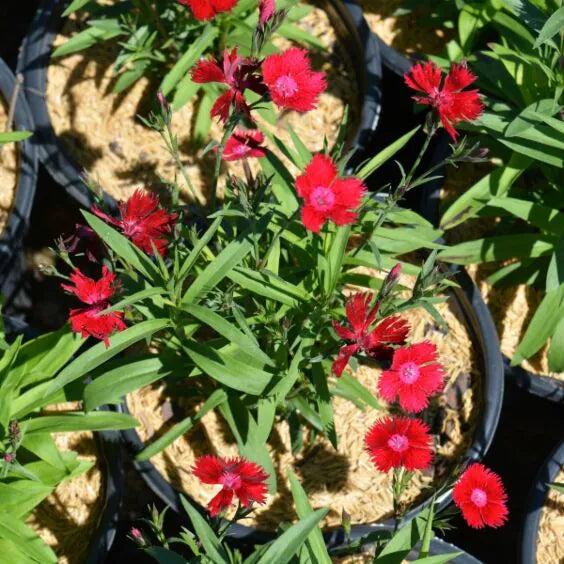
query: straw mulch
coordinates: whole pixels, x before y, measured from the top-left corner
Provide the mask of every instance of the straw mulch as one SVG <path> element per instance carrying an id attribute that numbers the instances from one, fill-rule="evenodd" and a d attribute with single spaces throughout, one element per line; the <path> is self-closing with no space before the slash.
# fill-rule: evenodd
<path id="1" fill-rule="evenodd" d="M 537 564 L 560 564 L 564 563 L 564 494 L 558 492 L 554 489 L 550 488 L 542 513 L 539 528 L 537 540 Z M 564 485 L 564 466 L 554 481 Z"/>
<path id="2" fill-rule="evenodd" d="M 2 233 L 7 223 L 15 198 L 18 176 L 18 147 L 16 143 L 8 143 L 10 144 L 0 145 L 0 233 Z M 8 104 L 0 95 L 0 131 L 5 131 L 5 127 L 8 119 Z"/>
<path id="3" fill-rule="evenodd" d="M 90 542 L 96 531 L 103 508 L 104 479 L 98 459 L 98 447 L 92 432 L 77 432 L 73 433 L 56 433 L 52 435 L 57 447 L 62 451 L 76 451 L 80 458 L 94 464 L 89 471 L 71 480 L 62 483 L 34 510 L 27 522 L 35 531 L 57 554 L 59 564 L 82 564 L 85 560 Z M 53 411 L 72 411 L 78 407 L 74 402 L 54 406 Z"/>
<path id="4" fill-rule="evenodd" d="M 335 426 L 339 442 L 337 451 L 323 437 L 307 442 L 300 454 L 292 455 L 289 430 L 286 421 L 275 424 L 267 445 L 277 470 L 278 492 L 246 520 L 248 524 L 264 529 L 275 529 L 282 521 L 294 519 L 290 489 L 286 476 L 286 468 L 292 468 L 300 478 L 314 508 L 329 507 L 330 511 L 323 525 L 339 525 L 343 508 L 351 515 L 353 522 L 362 523 L 385 520 L 392 515 L 391 477 L 376 470 L 364 449 L 364 436 L 373 423 L 389 411 L 383 403 L 381 411 L 370 409 L 362 411 L 349 401 L 335 396 L 333 402 Z M 415 476 L 403 499 L 407 505 L 422 501 L 433 492 L 427 487 L 441 484 L 470 446 L 481 408 L 481 369 L 474 355 L 473 345 L 454 303 L 450 302 L 437 306 L 449 328 L 448 335 L 440 331 L 432 317 L 421 309 L 408 311 L 405 315 L 413 326 L 409 338 L 416 342 L 427 338 L 436 344 L 448 374 L 445 393 L 435 399 L 423 415 L 434 436 L 436 457 L 434 467 Z M 197 426 L 151 460 L 156 467 L 176 488 L 186 492 L 203 505 L 209 502 L 217 488 L 202 485 L 189 471 L 196 458 L 204 454 L 235 456 L 239 452 L 228 427 L 217 413 L 207 413 Z M 175 412 L 179 418 L 196 406 L 183 405 L 163 385 L 141 389 L 128 397 L 128 407 L 141 423 L 138 430 L 144 442 L 159 436 L 175 422 Z M 380 370 L 372 366 L 361 366 L 354 376 L 375 394 Z"/>
<path id="5" fill-rule="evenodd" d="M 117 51 L 115 44 L 107 43 L 61 59 L 52 59 L 48 70 L 47 103 L 54 130 L 71 156 L 108 192 L 117 199 L 126 199 L 134 189 L 144 186 L 148 190 L 162 191 L 163 185 L 161 177 L 172 181 L 177 173 L 174 163 L 164 148 L 159 134 L 142 125 L 137 118 L 138 114 L 146 117 L 153 105 L 158 84 L 152 84 L 145 77 L 121 95 L 110 94 L 115 79 L 111 68 Z M 346 104 L 352 108 L 354 124 L 357 102 L 356 83 L 347 54 L 337 42 L 335 33 L 325 12 L 314 7 L 311 13 L 299 22 L 299 26 L 319 37 L 327 51 L 312 53 L 313 68 L 327 72 L 328 91 L 321 95 L 318 108 L 304 114 L 293 112 L 278 113 L 280 123 L 276 131 L 281 140 L 292 146 L 285 124 L 290 124 L 301 140 L 312 151 L 321 151 L 325 135 L 331 145 L 335 140 Z M 205 195 L 213 175 L 215 156 L 213 152 L 202 157 L 200 148 L 194 146 L 192 133 L 199 102 L 189 102 L 173 117 L 173 128 L 178 137 L 183 163 L 196 190 Z M 53 44 L 60 45 L 80 28 L 76 18 L 70 18 Z M 220 142 L 223 132 L 222 127 L 214 120 L 209 137 Z M 242 169 L 238 162 L 224 165 L 233 174 L 242 175 Z M 186 201 L 191 199 L 189 191 L 178 177 L 182 188 L 181 195 Z M 283 39 L 278 46 L 286 48 L 290 44 Z M 220 180 L 220 192 L 224 182 L 224 174 Z M 259 162 L 254 162 L 256 172 Z"/>

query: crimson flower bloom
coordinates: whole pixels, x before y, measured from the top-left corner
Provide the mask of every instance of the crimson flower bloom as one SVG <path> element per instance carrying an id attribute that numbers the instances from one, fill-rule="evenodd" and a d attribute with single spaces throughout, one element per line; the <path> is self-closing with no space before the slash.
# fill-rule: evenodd
<path id="1" fill-rule="evenodd" d="M 508 511 L 506 504 L 507 496 L 501 479 L 498 475 L 481 464 L 475 462 L 465 471 L 454 486 L 453 497 L 455 504 L 460 508 L 463 517 L 471 528 L 481 528 L 488 526 L 496 528 L 504 524 L 507 519 Z"/>
<path id="2" fill-rule="evenodd" d="M 264 135 L 261 131 L 255 130 L 244 131 L 240 130 L 234 132 L 228 140 L 225 145 L 222 157 L 223 161 L 235 161 L 251 157 L 260 158 L 266 156 L 266 149 L 261 144 L 264 140 Z M 217 147 L 214 149 L 217 151 Z"/>
<path id="3" fill-rule="evenodd" d="M 377 421 L 370 430 L 365 438 L 366 447 L 375 466 L 382 472 L 387 472 L 392 468 L 398 468 L 403 467 L 409 471 L 413 471 L 427 468 L 432 460 L 431 439 L 428 426 L 418 419 L 398 416 L 399 417 L 387 417 Z"/>
<path id="4" fill-rule="evenodd" d="M 213 19 L 219 13 L 230 11 L 238 2 L 238 0 L 179 0 L 180 3 L 184 5 L 189 6 L 195 19 L 202 21 Z"/>
<path id="5" fill-rule="evenodd" d="M 304 112 L 314 109 L 317 105 L 320 94 L 326 90 L 326 84 L 325 73 L 311 71 L 307 50 L 295 47 L 278 54 L 273 54 L 266 57 L 262 65 L 262 69 L 264 82 L 268 89 L 272 100 L 280 108 Z"/>
<path id="6" fill-rule="evenodd" d="M 167 235 L 171 233 L 177 217 L 175 213 L 169 214 L 163 209 L 159 207 L 159 198 L 154 194 L 148 193 L 138 188 L 126 202 L 119 202 L 120 219 L 116 219 L 104 213 L 94 206 L 92 210 L 96 215 L 120 229 L 136 246 L 149 255 L 153 254 L 152 242 L 161 256 L 165 254 L 168 246 Z"/>
<path id="7" fill-rule="evenodd" d="M 321 227 L 326 221 L 331 220 L 338 225 L 350 224 L 356 220 L 357 214 L 351 210 L 359 205 L 366 188 L 362 181 L 354 177 L 346 178 L 339 178 L 337 166 L 329 156 L 321 154 L 316 154 L 304 170 L 303 174 L 296 178 L 295 183 L 298 195 L 304 200 L 301 215 L 302 221 L 306 228 L 318 234 Z"/>
<path id="8" fill-rule="evenodd" d="M 400 345 L 404 343 L 409 330 L 409 323 L 398 316 L 387 317 L 370 330 L 378 311 L 380 303 L 376 303 L 373 308 L 369 308 L 372 295 L 368 293 L 357 293 L 347 300 L 345 307 L 346 317 L 352 329 L 347 329 L 333 320 L 333 327 L 335 331 L 342 339 L 353 342 L 353 344 L 341 346 L 337 359 L 333 362 L 332 370 L 336 377 L 340 377 L 351 356 L 362 350 L 374 358 L 386 358 L 391 355 L 393 350 L 390 345 Z"/>
<path id="9" fill-rule="evenodd" d="M 423 410 L 428 404 L 429 397 L 442 389 L 444 382 L 444 369 L 442 365 L 436 362 L 438 358 L 437 346 L 427 341 L 422 342 L 394 350 L 391 368 L 382 372 L 378 382 L 378 389 L 381 396 L 388 402 L 393 402 L 398 397 L 401 408 L 406 411 L 414 413 Z"/>
<path id="10" fill-rule="evenodd" d="M 61 284 L 62 288 L 74 295 L 89 307 L 78 309 L 72 309 L 69 314 L 72 332 L 80 333 L 83 338 L 90 336 L 103 341 L 108 348 L 109 342 L 108 338 L 115 330 L 120 331 L 127 328 L 122 319 L 123 312 L 112 312 L 104 314 L 99 313 L 111 306 L 109 299 L 115 292 L 115 274 L 111 272 L 104 266 L 102 270 L 102 276 L 98 281 L 85 276 L 77 267 L 70 278 L 74 286 L 66 284 Z"/>
<path id="11" fill-rule="evenodd" d="M 260 0 L 259 5 L 259 22 L 260 26 L 264 27 L 267 22 L 272 18 L 275 12 L 276 5 L 275 4 L 275 0 Z"/>
<path id="12" fill-rule="evenodd" d="M 441 89 L 441 69 L 434 63 L 430 61 L 426 63 L 419 63 L 413 66 L 409 73 L 404 75 L 404 80 L 409 87 L 417 91 L 424 92 L 428 96 L 414 96 L 413 99 L 419 103 L 429 105 L 435 108 L 444 127 L 454 141 L 457 141 L 457 133 L 454 127 L 459 121 L 471 121 L 477 118 L 482 112 L 484 107 L 477 90 L 462 91 L 478 78 L 467 68 L 465 63 L 452 65 Z"/>
<path id="13" fill-rule="evenodd" d="M 75 232 L 66 237 L 62 237 L 57 240 L 58 249 L 62 252 L 71 253 L 75 253 L 82 249 L 90 262 L 99 262 L 104 255 L 104 247 L 102 242 L 94 230 L 87 226 L 80 224 L 75 224 Z"/>
<path id="14" fill-rule="evenodd" d="M 246 88 L 262 95 L 266 90 L 260 76 L 257 72 L 260 65 L 257 59 L 240 57 L 237 53 L 237 49 L 233 48 L 231 52 L 225 49 L 222 62 L 212 58 L 199 61 L 192 70 L 192 80 L 197 83 L 206 83 L 215 82 L 228 85 L 229 90 L 218 97 L 211 110 L 211 117 L 217 117 L 223 122 L 227 121 L 232 103 L 236 112 L 243 113 L 250 119 L 250 110 L 243 95 Z"/>
<path id="15" fill-rule="evenodd" d="M 234 494 L 244 507 L 250 508 L 254 502 L 264 504 L 267 491 L 266 481 L 268 476 L 262 467 L 243 458 L 238 457 L 230 459 L 209 455 L 205 455 L 197 459 L 192 471 L 201 482 L 207 484 L 218 484 L 222 486 L 221 491 L 212 499 L 208 505 L 211 515 L 214 516 L 231 505 Z"/>

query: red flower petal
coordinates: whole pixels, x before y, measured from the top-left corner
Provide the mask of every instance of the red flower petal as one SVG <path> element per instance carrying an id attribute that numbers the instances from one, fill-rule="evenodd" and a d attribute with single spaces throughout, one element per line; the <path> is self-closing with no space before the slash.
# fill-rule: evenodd
<path id="1" fill-rule="evenodd" d="M 222 488 L 212 499 L 209 503 L 208 506 L 211 516 L 216 516 L 223 510 L 228 508 L 231 504 L 233 499 L 234 491 L 230 489 Z"/>
<path id="2" fill-rule="evenodd" d="M 191 72 L 191 77 L 194 83 L 208 83 L 213 82 L 226 83 L 226 79 L 222 68 L 217 60 L 211 58 L 206 60 L 200 60 L 193 68 Z"/>
<path id="3" fill-rule="evenodd" d="M 213 105 L 210 113 L 212 117 L 218 117 L 222 122 L 226 122 L 229 116 L 231 104 L 234 98 L 234 93 L 230 90 L 221 95 L 217 98 Z"/>
<path id="4" fill-rule="evenodd" d="M 205 455 L 198 458 L 192 468 L 192 473 L 202 482 L 206 484 L 218 484 L 224 468 L 224 464 L 222 459 L 216 456 L 209 455 Z"/>
<path id="5" fill-rule="evenodd" d="M 432 95 L 434 91 L 439 89 L 441 80 L 441 69 L 434 63 L 430 61 L 425 63 L 417 63 L 411 68 L 410 72 L 404 75 L 404 79 L 407 85 L 411 88 Z"/>
<path id="6" fill-rule="evenodd" d="M 351 356 L 357 352 L 359 348 L 356 344 L 341 347 L 337 357 L 334 361 L 332 366 L 332 370 L 333 374 L 337 377 L 341 377 L 341 376 L 349 361 Z"/>
<path id="7" fill-rule="evenodd" d="M 303 223 L 306 228 L 311 231 L 315 233 L 319 233 L 322 225 L 326 222 L 326 217 L 311 206 L 306 206 L 302 207 L 301 218 Z"/>
<path id="8" fill-rule="evenodd" d="M 477 80 L 477 77 L 470 71 L 465 63 L 453 64 L 445 80 L 444 87 L 445 90 L 456 92 L 460 91 L 467 87 Z"/>

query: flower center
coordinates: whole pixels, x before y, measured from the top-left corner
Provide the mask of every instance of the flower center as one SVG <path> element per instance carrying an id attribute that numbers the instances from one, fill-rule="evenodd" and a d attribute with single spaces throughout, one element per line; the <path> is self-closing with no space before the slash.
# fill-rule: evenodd
<path id="1" fill-rule="evenodd" d="M 236 145 L 233 150 L 234 153 L 241 156 L 242 155 L 246 155 L 249 151 L 249 146 L 243 143 Z"/>
<path id="2" fill-rule="evenodd" d="M 404 435 L 398 434 L 394 434 L 389 438 L 387 443 L 390 448 L 396 452 L 403 452 L 408 448 L 409 444 L 408 438 Z"/>
<path id="3" fill-rule="evenodd" d="M 402 382 L 406 384 L 413 384 L 419 378 L 420 374 L 420 370 L 417 364 L 413 362 L 407 362 L 400 367 L 399 372 L 399 377 Z"/>
<path id="4" fill-rule="evenodd" d="M 471 493 L 470 498 L 475 505 L 480 508 L 484 507 L 487 503 L 487 495 L 485 491 L 479 488 L 474 488 Z"/>
<path id="5" fill-rule="evenodd" d="M 220 479 L 220 483 L 227 488 L 232 489 L 237 489 L 241 487 L 241 479 L 239 475 L 235 473 L 231 472 L 224 472 Z"/>
<path id="6" fill-rule="evenodd" d="M 285 97 L 289 97 L 294 95 L 298 91 L 298 87 L 297 83 L 294 78 L 288 75 L 283 75 L 278 78 L 275 83 L 275 89 L 279 95 Z"/>
<path id="7" fill-rule="evenodd" d="M 334 206 L 335 200 L 335 194 L 330 188 L 322 186 L 318 186 L 311 192 L 310 201 L 311 205 L 318 211 L 324 212 L 330 210 Z"/>

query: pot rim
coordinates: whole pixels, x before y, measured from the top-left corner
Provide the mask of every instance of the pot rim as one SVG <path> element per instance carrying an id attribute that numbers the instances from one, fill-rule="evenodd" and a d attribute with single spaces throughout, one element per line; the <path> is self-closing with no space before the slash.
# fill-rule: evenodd
<path id="1" fill-rule="evenodd" d="M 55 181 L 82 207 L 89 208 L 95 203 L 93 196 L 81 180 L 82 170 L 65 151 L 52 126 L 46 102 L 47 75 L 52 44 L 58 32 L 60 16 L 68 0 L 43 0 L 22 43 L 18 60 L 18 71 L 24 75 L 24 84 L 31 112 L 37 125 L 39 158 Z M 362 102 L 359 127 L 352 144 L 355 154 L 362 154 L 375 131 L 380 115 L 380 101 L 381 67 L 380 54 L 377 43 L 372 36 L 363 15 L 362 9 L 356 0 L 321 0 L 335 29 L 353 38 L 350 48 L 359 53 L 364 53 L 363 62 L 355 71 L 359 86 L 358 100 Z M 117 201 L 109 194 L 103 191 L 103 200 L 110 210 L 117 211 Z M 353 65 L 359 62 L 357 58 L 352 58 Z"/>

